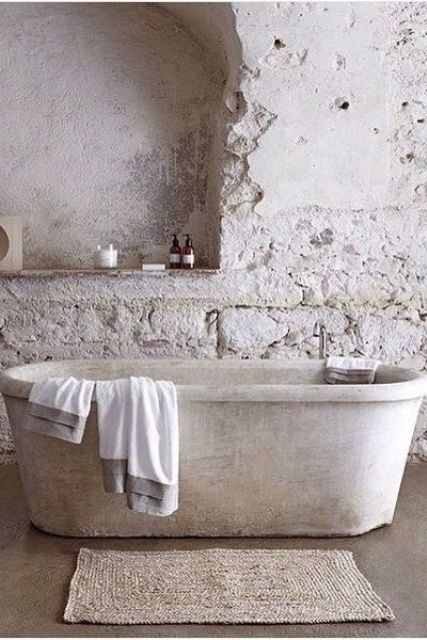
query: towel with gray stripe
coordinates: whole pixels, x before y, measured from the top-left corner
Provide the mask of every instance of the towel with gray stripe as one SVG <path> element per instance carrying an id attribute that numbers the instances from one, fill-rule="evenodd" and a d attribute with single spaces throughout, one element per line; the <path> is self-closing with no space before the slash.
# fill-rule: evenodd
<path id="1" fill-rule="evenodd" d="M 172 382 L 156 381 L 141 377 L 129 377 L 131 378 L 97 382 L 96 393 L 98 409 L 99 452 L 103 467 L 105 490 L 114 493 L 126 493 L 128 507 L 133 511 L 160 516 L 170 515 L 178 509 L 178 462 L 179 452 L 178 419 L 176 388 Z"/>
<path id="2" fill-rule="evenodd" d="M 83 438 L 86 421 L 90 411 L 92 398 L 95 382 L 70 377 L 68 378 L 54 378 L 42 380 L 34 383 L 29 397 L 28 408 L 24 428 L 28 430 L 77 444 L 80 444 Z"/>
<path id="3" fill-rule="evenodd" d="M 157 381 L 142 377 L 102 381 L 79 380 L 71 377 L 45 379 L 34 384 L 31 390 L 24 429 L 77 444 L 82 442 L 87 419 L 90 413 L 92 398 L 95 390 L 97 406 L 99 454 L 102 464 L 105 491 L 115 493 L 126 493 L 128 507 L 135 512 L 167 517 L 178 509 L 178 476 L 179 442 L 177 397 L 173 382 Z"/>
<path id="4" fill-rule="evenodd" d="M 379 361 L 373 359 L 367 359 L 355 357 L 343 357 L 331 356 L 326 359 L 324 378 L 328 384 L 374 384 Z"/>

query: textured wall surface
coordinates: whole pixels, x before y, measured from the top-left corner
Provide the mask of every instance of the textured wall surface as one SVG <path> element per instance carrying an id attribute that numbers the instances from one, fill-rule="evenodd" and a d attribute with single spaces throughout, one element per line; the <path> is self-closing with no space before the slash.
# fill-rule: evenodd
<path id="1" fill-rule="evenodd" d="M 223 81 L 221 72 L 196 39 L 167 12 L 149 5 L 12 4 L 0 6 L 1 30 L 0 34 L 2 91 L 0 97 L 2 135 L 0 140 L 2 193 L 0 202 L 2 215 L 22 215 L 25 219 L 25 262 L 27 267 L 91 267 L 93 252 L 97 244 L 116 243 L 120 249 L 122 266 L 140 266 L 142 259 L 166 259 L 173 232 L 191 232 L 205 261 L 209 260 L 209 234 L 205 233 L 206 225 L 218 214 L 207 207 L 207 185 L 212 119 L 218 110 Z"/>
<path id="2" fill-rule="evenodd" d="M 135 276 L 11 277 L 0 281 L 0 354 L 2 367 L 35 360 L 82 357 L 235 357 L 292 358 L 316 356 L 316 342 L 311 336 L 315 318 L 323 318 L 328 326 L 331 352 L 371 356 L 423 370 L 427 360 L 427 287 L 425 276 L 427 233 L 427 103 L 424 93 L 427 73 L 426 56 L 427 4 L 423 3 L 237 3 L 220 11 L 197 4 L 190 27 L 206 46 L 207 57 L 227 58 L 228 79 L 217 121 L 217 138 L 221 144 L 226 133 L 219 175 L 221 228 L 220 245 L 221 271 L 211 274 L 175 274 Z M 421 415 L 413 448 L 413 460 L 427 460 L 427 415 Z M 7 458 L 12 449 L 4 416 L 1 445 Z M 19 171 L 29 173 L 43 162 L 32 157 L 26 170 L 24 157 Z M 12 206 L 27 207 L 32 193 L 21 193 Z M 144 127 L 144 110 L 135 108 L 135 128 Z M 181 30 L 189 11 L 179 13 L 179 4 L 174 19 Z M 14 95 L 16 80 L 9 73 L 6 93 Z M 19 125 L 31 129 L 31 113 Z M 38 52 L 48 45 L 35 39 L 34 47 Z M 27 38 L 35 38 L 29 22 Z M 203 37 L 209 24 L 211 38 Z M 10 27 L 0 26 L 12 38 Z M 90 163 L 96 167 L 96 149 Z"/>

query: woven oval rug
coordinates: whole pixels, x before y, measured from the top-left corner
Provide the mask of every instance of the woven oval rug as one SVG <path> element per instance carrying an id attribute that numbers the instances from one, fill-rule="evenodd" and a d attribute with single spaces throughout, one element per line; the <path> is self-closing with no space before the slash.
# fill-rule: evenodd
<path id="1" fill-rule="evenodd" d="M 69 597 L 64 616 L 65 621 L 116 624 L 216 623 L 221 624 L 252 623 L 266 624 L 287 623 L 312 623 L 358 621 L 384 621 L 394 619 L 392 610 L 380 598 L 357 568 L 351 552 L 339 550 L 244 550 L 223 549 L 120 552 L 109 550 L 90 550 L 83 547 L 79 553 L 76 571 L 71 581 Z"/>

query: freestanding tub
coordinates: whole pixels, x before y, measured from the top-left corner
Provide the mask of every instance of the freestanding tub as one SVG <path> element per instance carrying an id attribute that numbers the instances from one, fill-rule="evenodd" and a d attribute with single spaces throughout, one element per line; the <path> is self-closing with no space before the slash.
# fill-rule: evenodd
<path id="1" fill-rule="evenodd" d="M 322 382 L 323 362 L 235 361 L 107 361 L 85 360 L 44 363 L 17 367 L 3 372 L 0 377 L 0 389 L 4 395 L 16 445 L 19 466 L 31 520 L 38 528 L 51 533 L 70 536 L 342 536 L 360 534 L 382 525 L 391 523 L 419 408 L 427 387 L 427 376 L 397 367 L 380 367 L 375 385 L 328 386 Z M 180 419 L 180 453 L 179 510 L 172 516 L 162 518 L 133 513 L 126 508 L 124 496 L 104 493 L 101 468 L 97 453 L 96 408 L 93 404 L 81 446 L 22 430 L 28 395 L 33 382 L 42 378 L 68 375 L 97 379 L 144 375 L 157 379 L 171 379 L 177 384 Z"/>

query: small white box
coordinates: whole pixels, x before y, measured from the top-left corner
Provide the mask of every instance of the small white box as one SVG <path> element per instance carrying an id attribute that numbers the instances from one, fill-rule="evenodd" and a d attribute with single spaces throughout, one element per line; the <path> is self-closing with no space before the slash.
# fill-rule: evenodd
<path id="1" fill-rule="evenodd" d="M 165 264 L 159 263 L 144 263 L 146 264 L 142 264 L 142 270 L 145 271 L 161 271 L 165 270 Z"/>

